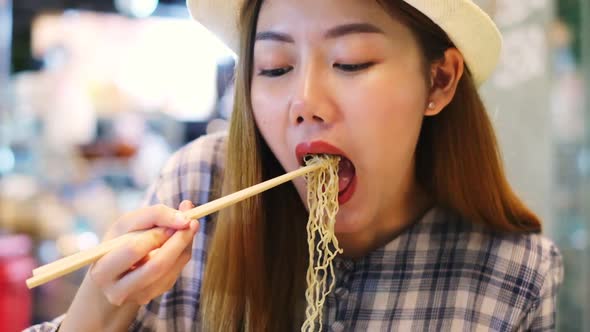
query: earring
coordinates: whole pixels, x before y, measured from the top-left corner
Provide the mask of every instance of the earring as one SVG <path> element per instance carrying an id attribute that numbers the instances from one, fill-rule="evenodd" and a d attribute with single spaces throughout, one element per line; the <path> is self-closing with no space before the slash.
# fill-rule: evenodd
<path id="1" fill-rule="evenodd" d="M 428 105 L 428 109 L 434 109 L 436 105 L 435 104 L 435 103 L 431 101 Z"/>

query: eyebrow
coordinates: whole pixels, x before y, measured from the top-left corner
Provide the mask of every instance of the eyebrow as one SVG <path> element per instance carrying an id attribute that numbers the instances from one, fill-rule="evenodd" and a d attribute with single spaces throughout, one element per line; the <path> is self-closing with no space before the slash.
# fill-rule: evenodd
<path id="1" fill-rule="evenodd" d="M 332 39 L 341 37 L 352 34 L 367 33 L 373 33 L 384 34 L 384 31 L 378 27 L 372 24 L 368 23 L 351 23 L 337 26 L 330 29 L 324 34 L 324 39 Z M 289 35 L 284 33 L 272 31 L 265 31 L 257 33 L 255 39 L 256 41 L 265 40 L 276 41 L 288 43 L 294 43 L 294 39 Z"/>
<path id="2" fill-rule="evenodd" d="M 337 26 L 331 29 L 326 32 L 324 37 L 327 39 L 337 38 L 351 34 L 364 33 L 373 33 L 384 34 L 384 31 L 378 27 L 372 24 L 368 23 L 351 23 Z"/>
<path id="3" fill-rule="evenodd" d="M 264 31 L 266 32 L 261 32 L 257 33 L 255 39 L 256 41 L 265 40 L 276 41 L 290 43 L 294 43 L 294 41 L 292 37 L 287 34 L 278 32 L 270 31 Z"/>

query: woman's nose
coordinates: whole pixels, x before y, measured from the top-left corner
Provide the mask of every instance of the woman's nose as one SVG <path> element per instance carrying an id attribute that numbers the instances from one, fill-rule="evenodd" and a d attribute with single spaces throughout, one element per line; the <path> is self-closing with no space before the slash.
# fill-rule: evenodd
<path id="1" fill-rule="evenodd" d="M 333 103 L 329 92 L 328 83 L 321 71 L 309 65 L 306 70 L 302 72 L 296 81 L 293 96 L 289 108 L 291 123 L 295 125 L 305 124 L 324 124 L 331 123 L 334 119 L 335 112 Z"/>

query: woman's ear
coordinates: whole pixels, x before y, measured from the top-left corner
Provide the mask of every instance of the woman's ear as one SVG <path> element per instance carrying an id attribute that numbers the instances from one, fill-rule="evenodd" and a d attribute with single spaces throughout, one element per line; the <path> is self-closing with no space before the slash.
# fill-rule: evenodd
<path id="1" fill-rule="evenodd" d="M 464 68 L 464 60 L 462 54 L 455 48 L 450 48 L 446 50 L 442 59 L 435 62 L 431 65 L 431 74 L 430 79 L 431 87 L 425 115 L 430 116 L 436 115 L 442 111 L 451 101 L 455 94 L 457 86 L 463 74 Z"/>

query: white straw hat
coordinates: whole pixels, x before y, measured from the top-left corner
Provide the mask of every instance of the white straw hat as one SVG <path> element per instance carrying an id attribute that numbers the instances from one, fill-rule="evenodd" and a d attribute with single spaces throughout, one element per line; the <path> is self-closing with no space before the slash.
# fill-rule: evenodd
<path id="1" fill-rule="evenodd" d="M 502 37 L 495 24 L 487 14 L 470 0 L 403 0 L 421 12 L 444 30 L 463 55 L 477 85 L 481 85 L 491 74 L 495 68 L 499 60 L 502 43 Z M 187 5 L 192 17 L 219 37 L 229 47 L 237 53 L 239 45 L 239 34 L 237 26 L 240 9 L 244 0 L 187 0 Z"/>

